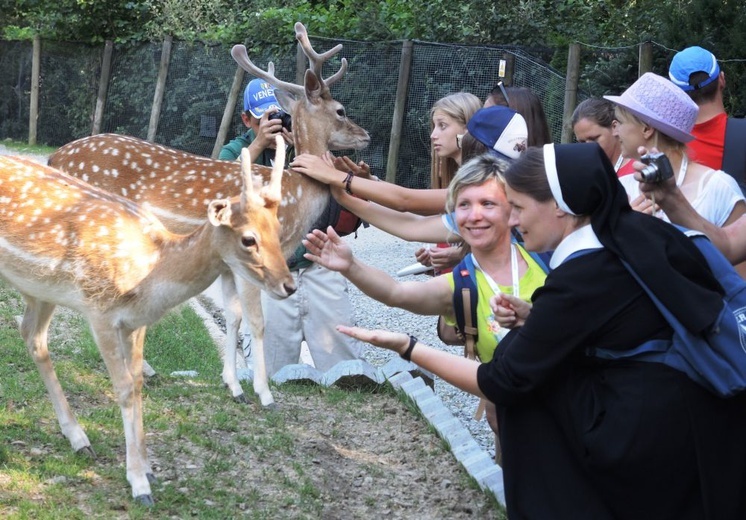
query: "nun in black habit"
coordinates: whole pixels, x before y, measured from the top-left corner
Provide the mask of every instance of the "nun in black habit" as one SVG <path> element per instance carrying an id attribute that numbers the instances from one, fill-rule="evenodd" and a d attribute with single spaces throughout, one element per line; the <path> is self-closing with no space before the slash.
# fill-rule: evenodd
<path id="1" fill-rule="evenodd" d="M 603 360 L 592 355 L 595 348 L 625 352 L 650 339 L 669 339 L 673 332 L 650 298 L 620 262 L 626 260 L 659 298 L 692 332 L 702 332 L 712 325 L 722 307 L 722 289 L 694 244 L 674 227 L 651 216 L 633 211 L 608 159 L 597 143 L 532 147 L 505 172 L 506 191 L 513 208 L 511 222 L 522 234 L 528 251 L 554 251 L 546 283 L 533 294 L 533 305 L 522 326 L 512 330 L 501 342 L 491 363 L 480 364 L 434 349 L 400 333 L 340 327 L 340 331 L 396 352 L 458 387 L 491 400 L 497 405 L 508 517 L 518 519 L 610 519 L 701 520 L 746 519 L 746 395 L 722 400 L 690 380 L 686 375 L 662 364 L 641 362 L 629 359 Z"/>

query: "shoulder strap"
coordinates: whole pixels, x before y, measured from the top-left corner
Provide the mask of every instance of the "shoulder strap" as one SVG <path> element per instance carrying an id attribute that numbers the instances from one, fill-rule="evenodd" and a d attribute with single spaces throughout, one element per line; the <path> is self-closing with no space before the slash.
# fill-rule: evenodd
<path id="1" fill-rule="evenodd" d="M 722 167 L 722 170 L 735 178 L 742 190 L 746 195 L 746 119 L 740 118 L 728 118 L 726 126 Z"/>
<path id="2" fill-rule="evenodd" d="M 476 314 L 478 298 L 478 293 L 476 285 L 476 276 L 471 254 L 467 254 L 465 258 L 453 269 L 454 288 L 453 297 L 454 312 L 458 329 L 464 337 L 465 343 L 465 356 L 474 360 L 476 356 L 475 344 L 478 338 L 477 318 Z"/>

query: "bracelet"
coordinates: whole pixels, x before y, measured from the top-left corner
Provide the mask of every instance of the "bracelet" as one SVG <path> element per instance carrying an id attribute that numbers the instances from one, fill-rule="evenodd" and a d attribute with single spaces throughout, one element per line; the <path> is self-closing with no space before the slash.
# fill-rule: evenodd
<path id="1" fill-rule="evenodd" d="M 400 355 L 401 358 L 407 361 L 411 361 L 411 355 L 416 343 L 419 341 L 415 336 L 411 335 L 409 337 L 409 345 L 406 351 Z"/>
<path id="2" fill-rule="evenodd" d="M 353 194 L 351 188 L 351 182 L 354 175 L 352 172 L 348 172 L 346 177 L 344 181 L 345 192 L 350 195 L 352 195 Z"/>

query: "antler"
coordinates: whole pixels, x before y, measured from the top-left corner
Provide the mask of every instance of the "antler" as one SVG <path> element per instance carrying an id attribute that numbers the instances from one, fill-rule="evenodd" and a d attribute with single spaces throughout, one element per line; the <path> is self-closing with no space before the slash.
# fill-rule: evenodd
<path id="1" fill-rule="evenodd" d="M 296 37 L 304 52 L 309 61 L 310 68 L 323 83 L 328 87 L 336 83 L 343 77 L 346 72 L 347 66 L 347 59 L 342 57 L 340 69 L 333 75 L 327 79 L 323 79 L 322 74 L 322 70 L 323 64 L 340 51 L 344 47 L 340 44 L 321 54 L 317 53 L 312 47 L 306 29 L 301 22 L 296 22 L 295 27 Z"/>
<path id="2" fill-rule="evenodd" d="M 280 80 L 274 75 L 274 64 L 270 61 L 267 66 L 268 70 L 264 71 L 258 67 L 249 59 L 246 47 L 242 44 L 234 45 L 231 51 L 231 55 L 240 67 L 259 78 L 263 79 L 268 82 L 274 87 L 279 89 L 284 90 L 296 95 L 304 95 L 304 86 Z"/>

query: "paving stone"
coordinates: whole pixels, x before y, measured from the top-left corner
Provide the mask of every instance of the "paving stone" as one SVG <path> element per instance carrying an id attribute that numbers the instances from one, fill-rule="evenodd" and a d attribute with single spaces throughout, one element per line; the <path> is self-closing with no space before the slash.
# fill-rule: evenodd
<path id="1" fill-rule="evenodd" d="M 479 451 L 479 456 L 462 462 L 469 473 L 476 478 L 477 475 L 482 475 L 486 476 L 497 467 L 497 465 L 492 457 L 488 455 L 482 450 Z"/>
<path id="2" fill-rule="evenodd" d="M 432 398 L 418 401 L 417 403 L 419 408 L 421 412 L 425 417 L 429 419 L 433 415 L 439 412 L 445 408 L 441 399 L 433 394 Z"/>
<path id="3" fill-rule="evenodd" d="M 368 388 L 380 386 L 385 381 L 375 367 L 370 364 L 366 361 L 360 359 L 343 361 L 338 363 L 324 374 L 320 384 L 326 386 L 330 386 L 334 384 L 342 388 Z"/>
<path id="4" fill-rule="evenodd" d="M 423 369 L 411 362 L 406 361 L 397 356 L 398 357 L 393 357 L 384 365 L 378 368 L 385 379 L 389 379 L 399 372 L 409 372 L 413 378 L 421 377 L 427 386 L 434 388 L 434 375 L 430 372 Z"/>
<path id="5" fill-rule="evenodd" d="M 395 390 L 402 390 L 402 385 L 413 380 L 412 375 L 408 372 L 400 372 L 388 378 L 388 381 L 392 386 Z"/>
<path id="6" fill-rule="evenodd" d="M 281 384 L 289 381 L 306 382 L 311 382 L 321 385 L 323 374 L 315 368 L 305 364 L 293 364 L 284 366 L 276 373 L 272 377 L 272 381 L 278 384 Z"/>
<path id="7" fill-rule="evenodd" d="M 418 377 L 419 378 L 414 378 L 410 381 L 408 381 L 401 386 L 401 388 L 407 395 L 411 397 L 414 392 L 421 389 L 426 387 L 425 383 L 423 379 Z"/>

